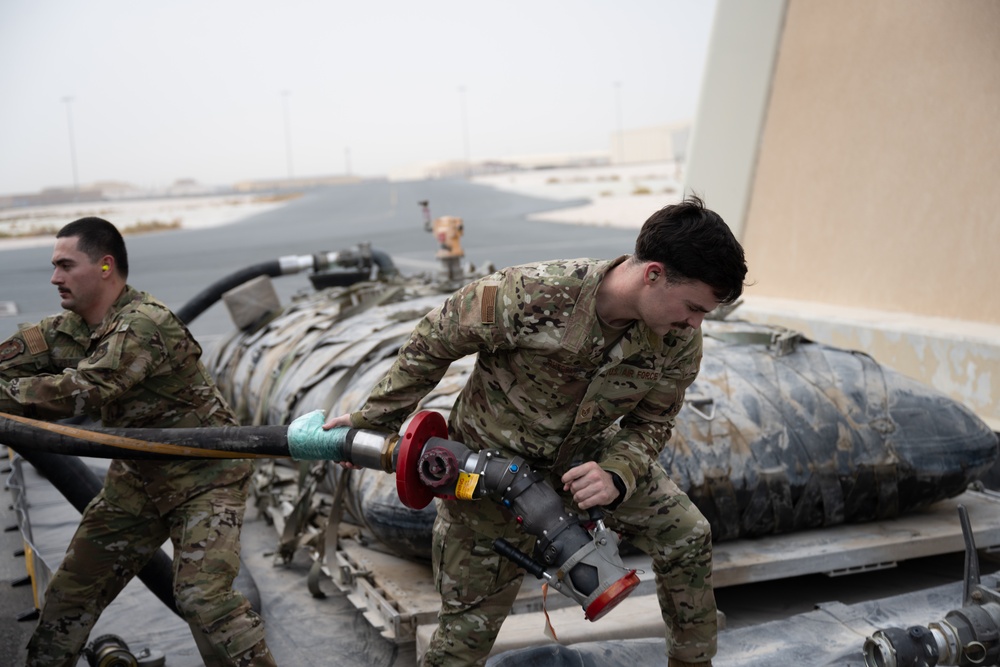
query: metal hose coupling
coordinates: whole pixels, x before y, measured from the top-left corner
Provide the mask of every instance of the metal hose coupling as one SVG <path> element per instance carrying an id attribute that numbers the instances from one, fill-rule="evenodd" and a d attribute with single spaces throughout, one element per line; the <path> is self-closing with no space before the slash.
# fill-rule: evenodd
<path id="1" fill-rule="evenodd" d="M 338 443 L 336 460 L 347 461 L 355 465 L 396 473 L 397 493 L 404 504 L 414 509 L 423 509 L 434 497 L 466 500 L 489 499 L 507 508 L 525 532 L 537 538 L 533 557 L 521 552 L 502 539 L 493 544 L 496 551 L 581 605 L 588 620 L 598 620 L 625 599 L 640 584 L 636 571 L 625 567 L 618 551 L 618 535 L 606 527 L 598 512 L 592 517 L 591 528 L 585 527 L 575 513 L 568 510 L 554 489 L 520 457 L 507 458 L 496 450 L 475 452 L 460 443 L 447 439 L 447 424 L 439 413 L 424 410 L 411 420 L 402 436 L 386 436 L 360 429 L 334 428 L 328 432 Z"/>
<path id="2" fill-rule="evenodd" d="M 83 653 L 90 667 L 138 667 L 138 661 L 122 638 L 112 634 L 107 634 L 97 638 L 84 649 Z"/>
<path id="3" fill-rule="evenodd" d="M 958 509 L 965 545 L 964 607 L 947 612 L 943 619 L 924 626 L 913 626 L 906 629 L 890 628 L 878 630 L 865 640 L 863 648 L 866 667 L 933 667 L 937 665 L 958 666 L 991 666 L 1000 664 L 1000 592 L 981 583 L 978 558 L 967 509 L 959 504 Z"/>
<path id="4" fill-rule="evenodd" d="M 930 623 L 926 626 L 913 626 L 904 630 L 900 628 L 888 628 L 876 631 L 865 642 L 863 649 L 866 665 L 870 667 L 892 667 L 981 666 L 1000 664 L 1000 605 L 992 602 L 981 606 L 974 605 L 951 611 L 942 620 Z"/>

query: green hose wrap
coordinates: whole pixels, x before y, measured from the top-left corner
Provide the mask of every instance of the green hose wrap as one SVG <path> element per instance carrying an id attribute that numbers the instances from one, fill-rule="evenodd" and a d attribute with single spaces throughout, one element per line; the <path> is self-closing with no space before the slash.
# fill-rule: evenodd
<path id="1" fill-rule="evenodd" d="M 346 437 L 351 429 L 347 427 L 337 427 L 327 430 L 321 428 L 325 422 L 324 412 L 320 410 L 315 410 L 294 419 L 287 427 L 287 439 L 289 454 L 294 460 L 328 460 L 336 462 L 345 461 Z"/>

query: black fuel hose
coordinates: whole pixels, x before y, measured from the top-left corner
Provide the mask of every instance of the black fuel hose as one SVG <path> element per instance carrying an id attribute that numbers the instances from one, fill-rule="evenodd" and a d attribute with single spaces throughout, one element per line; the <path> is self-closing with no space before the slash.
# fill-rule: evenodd
<path id="1" fill-rule="evenodd" d="M 378 267 L 382 275 L 389 277 L 395 276 L 398 272 L 390 256 L 386 253 L 382 251 L 374 249 L 370 249 L 370 253 L 373 260 Z"/>
<path id="2" fill-rule="evenodd" d="M 287 440 L 287 426 L 275 426 L 175 428 L 114 428 L 86 427 L 42 421 L 0 413 L 0 441 L 20 452 L 27 450 L 54 454 L 85 456 L 96 458 L 123 458 L 143 460 L 160 460 L 206 458 L 277 458 L 290 456 Z"/>
<path id="3" fill-rule="evenodd" d="M 336 266 L 363 268 L 374 263 L 378 268 L 380 275 L 387 277 L 396 276 L 398 272 L 390 256 L 385 252 L 365 247 L 341 252 L 325 252 L 312 255 L 287 256 L 246 267 L 222 278 L 203 290 L 174 313 L 184 324 L 190 324 L 196 317 L 219 301 L 224 293 L 260 276 L 275 277 L 297 273 L 306 270 L 317 272 Z"/>
<path id="4" fill-rule="evenodd" d="M 224 293 L 257 277 L 264 275 L 276 277 L 284 274 L 280 260 L 272 260 L 258 264 L 253 265 L 237 271 L 215 282 L 191 299 L 174 314 L 185 324 L 189 324 L 199 315 L 220 300 Z"/>

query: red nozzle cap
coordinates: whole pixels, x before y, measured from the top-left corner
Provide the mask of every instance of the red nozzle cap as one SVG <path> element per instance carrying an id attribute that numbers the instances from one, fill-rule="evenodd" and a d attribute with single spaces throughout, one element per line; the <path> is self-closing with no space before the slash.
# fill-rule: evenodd
<path id="1" fill-rule="evenodd" d="M 611 585 L 585 609 L 585 618 L 593 622 L 601 618 L 621 602 L 639 585 L 640 581 L 634 570 L 629 573 Z"/>
<path id="2" fill-rule="evenodd" d="M 412 509 L 422 509 L 428 505 L 434 497 L 434 492 L 420 480 L 419 461 L 426 442 L 432 437 L 448 438 L 447 424 L 442 414 L 432 411 L 423 411 L 414 416 L 402 437 L 396 467 L 396 483 L 398 495 L 403 504 Z"/>

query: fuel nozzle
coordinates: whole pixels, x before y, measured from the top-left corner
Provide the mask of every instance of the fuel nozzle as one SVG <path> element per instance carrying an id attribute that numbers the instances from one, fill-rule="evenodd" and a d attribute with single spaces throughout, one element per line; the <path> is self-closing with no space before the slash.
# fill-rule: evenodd
<path id="1" fill-rule="evenodd" d="M 396 473 L 397 492 L 403 504 L 414 509 L 426 507 L 434 497 L 468 500 L 489 499 L 508 509 L 527 533 L 537 538 L 533 555 L 527 555 L 502 540 L 493 546 L 498 552 L 580 604 L 588 620 L 597 620 L 624 600 L 640 583 L 636 571 L 625 567 L 618 552 L 618 535 L 606 528 L 599 512 L 591 530 L 581 524 L 580 517 L 566 508 L 556 491 L 520 457 L 507 458 L 500 450 L 472 451 L 461 443 L 447 439 L 447 425 L 440 413 L 425 411 L 414 416 L 402 436 L 384 436 L 375 432 L 355 429 L 330 429 L 330 437 L 338 440 L 336 460 Z"/>
<path id="2" fill-rule="evenodd" d="M 496 451 L 478 452 L 475 468 L 479 477 L 474 497 L 489 497 L 511 511 L 525 531 L 537 538 L 532 557 L 507 544 L 494 544 L 495 550 L 580 604 L 588 620 L 595 621 L 615 607 L 639 585 L 639 579 L 634 570 L 624 567 L 618 550 L 619 540 L 617 534 L 605 527 L 602 514 L 596 508 L 592 513 L 591 528 L 584 526 L 575 512 L 566 509 L 557 493 L 519 457 L 508 459 Z M 526 567 L 527 562 L 536 563 L 537 567 Z"/>

